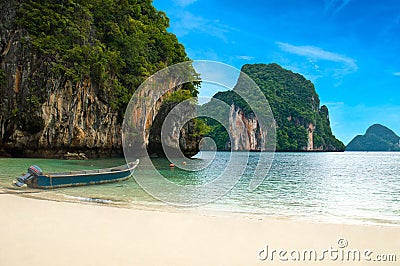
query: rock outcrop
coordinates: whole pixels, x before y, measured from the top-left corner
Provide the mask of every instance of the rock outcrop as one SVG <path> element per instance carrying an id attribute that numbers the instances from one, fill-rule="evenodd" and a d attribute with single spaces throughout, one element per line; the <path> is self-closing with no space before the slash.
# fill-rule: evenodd
<path id="1" fill-rule="evenodd" d="M 313 151 L 314 149 L 314 142 L 313 138 L 314 140 L 313 134 L 315 130 L 315 126 L 311 123 L 308 125 L 307 132 L 307 151 Z"/>
<path id="2" fill-rule="evenodd" d="M 328 109 L 325 105 L 320 106 L 320 101 L 313 84 L 300 75 L 284 69 L 276 64 L 257 64 L 243 66 L 242 71 L 254 80 L 267 99 L 272 111 L 275 120 L 273 125 L 276 129 L 276 151 L 343 151 L 345 147 L 342 142 L 336 139 L 331 130 Z M 219 92 L 212 97 L 231 106 L 229 117 L 229 135 L 222 125 L 217 125 L 211 121 L 211 131 L 208 136 L 214 139 L 219 150 L 231 149 L 236 150 L 248 150 L 255 151 L 260 150 L 261 143 L 268 132 L 260 132 L 260 127 L 256 117 L 248 104 L 236 93 L 235 88 L 231 91 Z M 216 114 L 220 112 L 219 108 L 214 107 L 213 101 L 200 107 L 212 114 Z M 258 103 L 252 103 L 253 107 Z"/>
<path id="3" fill-rule="evenodd" d="M 257 118 L 252 113 L 247 117 L 241 109 L 242 108 L 236 107 L 233 103 L 230 108 L 229 119 L 229 131 L 231 134 L 231 141 L 227 143 L 227 148 L 237 151 L 242 150 L 257 151 L 261 149 L 261 144 L 262 140 L 266 138 L 261 131 Z"/>
<path id="4" fill-rule="evenodd" d="M 164 120 L 171 111 L 172 109 L 176 107 L 177 103 L 166 103 L 161 106 L 153 120 L 153 123 L 147 138 L 149 142 L 147 150 L 149 154 L 155 154 L 160 157 L 164 157 L 166 152 L 170 155 L 179 157 L 179 150 L 182 150 L 185 156 L 189 157 L 193 156 L 199 152 L 199 147 L 200 137 L 196 135 L 194 121 L 192 120 L 186 123 L 183 123 L 184 116 L 174 116 L 169 126 L 170 134 L 167 134 L 162 141 L 161 137 L 161 132 Z M 195 105 L 185 104 L 180 106 L 180 114 L 190 114 L 195 112 Z M 167 152 L 162 146 L 162 142 L 166 145 Z"/>
<path id="5" fill-rule="evenodd" d="M 19 1 L 2 1 L 0 12 L 1 19 L 0 27 L 0 156 L 27 156 L 61 158 L 68 152 L 78 153 L 85 153 L 89 158 L 98 157 L 118 156 L 122 155 L 122 143 L 121 130 L 122 122 L 121 113 L 113 109 L 106 91 L 93 82 L 89 76 L 83 76 L 80 80 L 75 81 L 56 71 L 52 67 L 55 61 L 52 55 L 39 53 L 32 46 L 29 33 L 17 24 L 17 13 Z M 193 126 L 189 124 L 182 130 L 181 147 L 186 155 L 191 155 L 198 149 L 198 142 L 189 136 Z M 146 126 L 145 140 L 148 146 L 157 146 L 158 137 L 150 136 L 150 132 L 153 126 L 153 121 L 164 104 L 161 99 L 149 114 L 152 118 Z M 145 105 L 139 105 L 135 107 L 138 112 L 148 112 Z M 162 121 L 166 114 L 163 110 L 158 119 Z M 154 126 L 158 127 L 160 122 L 156 122 Z"/>
<path id="6" fill-rule="evenodd" d="M 117 112 L 111 109 L 108 103 L 98 97 L 96 87 L 92 85 L 88 76 L 80 82 L 75 83 L 60 76 L 52 74 L 49 59 L 37 54 L 29 43 L 29 34 L 24 30 L 19 28 L 15 21 L 16 11 L 15 1 L 7 1 L 6 6 L 2 11 L 2 20 L 0 30 L 1 36 L 0 49 L 1 53 L 0 62 L 4 78 L 1 85 L 0 96 L 0 119 L 1 147 L 13 156 L 61 157 L 67 152 L 86 152 L 89 157 L 108 156 L 121 154 L 121 127 Z"/>
<path id="7" fill-rule="evenodd" d="M 86 160 L 88 159 L 86 155 L 87 154 L 81 153 L 74 153 L 66 152 L 68 153 L 64 154 L 63 158 L 67 160 Z"/>

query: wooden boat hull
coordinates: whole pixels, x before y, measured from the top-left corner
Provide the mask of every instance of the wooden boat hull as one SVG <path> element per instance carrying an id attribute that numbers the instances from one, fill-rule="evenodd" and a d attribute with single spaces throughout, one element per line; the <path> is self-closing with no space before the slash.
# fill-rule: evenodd
<path id="1" fill-rule="evenodd" d="M 75 172 L 59 173 L 49 173 L 40 175 L 32 179 L 27 182 L 27 186 L 33 188 L 49 189 L 65 187 L 82 186 L 100 184 L 116 182 L 125 180 L 129 179 L 133 170 L 138 166 L 139 160 L 137 160 L 134 162 L 129 164 L 118 167 L 97 170 L 79 171 Z"/>

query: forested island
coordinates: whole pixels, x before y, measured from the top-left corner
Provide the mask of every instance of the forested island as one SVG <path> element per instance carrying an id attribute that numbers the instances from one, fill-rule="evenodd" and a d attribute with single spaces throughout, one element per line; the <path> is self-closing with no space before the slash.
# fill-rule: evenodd
<path id="1" fill-rule="evenodd" d="M 97 0 L 91 1 L 85 0 L 55 1 L 11 0 L 2 2 L 0 13 L 0 67 L 0 149 L 4 155 L 23 156 L 60 157 L 67 152 L 86 152 L 90 157 L 122 155 L 121 136 L 121 125 L 126 107 L 134 91 L 145 79 L 159 70 L 173 64 L 189 60 L 183 46 L 172 33 L 166 32 L 170 22 L 165 13 L 154 9 L 151 0 L 137 1 Z M 167 96 L 152 110 L 155 116 L 161 108 L 165 113 L 183 99 L 197 95 L 197 88 L 190 84 L 169 95 L 172 100 L 166 101 Z M 189 155 L 197 152 L 197 139 L 185 133 L 186 137 L 184 151 Z M 159 136 L 149 136 L 149 142 L 157 144 Z"/>
<path id="2" fill-rule="evenodd" d="M 364 135 L 359 135 L 350 141 L 346 148 L 346 151 L 400 151 L 400 137 L 390 129 L 385 126 L 378 124 L 374 124 L 368 128 Z"/>
<path id="3" fill-rule="evenodd" d="M 311 81 L 308 80 L 301 75 L 285 69 L 276 64 L 248 64 L 243 66 L 241 70 L 254 80 L 266 97 L 271 108 L 276 124 L 276 151 L 344 151 L 345 147 L 343 143 L 337 139 L 332 133 L 330 125 L 328 109 L 325 105 L 320 106 L 320 100 Z M 257 122 L 252 111 L 246 102 L 235 92 L 235 87 L 232 91 L 220 92 L 214 95 L 215 98 L 233 106 L 235 114 L 231 115 L 231 120 L 238 124 L 243 123 L 243 129 L 247 134 L 256 136 L 247 145 L 233 148 L 237 150 L 258 150 L 257 142 L 260 142 Z M 227 150 L 232 148 L 227 132 L 221 124 L 211 119 L 205 118 L 206 123 L 211 127 L 211 131 L 207 135 L 215 140 L 218 150 Z M 218 110 L 213 110 L 213 104 L 209 103 L 201 107 L 206 109 L 210 112 L 218 112 Z M 241 135 L 239 131 L 232 135 Z"/>

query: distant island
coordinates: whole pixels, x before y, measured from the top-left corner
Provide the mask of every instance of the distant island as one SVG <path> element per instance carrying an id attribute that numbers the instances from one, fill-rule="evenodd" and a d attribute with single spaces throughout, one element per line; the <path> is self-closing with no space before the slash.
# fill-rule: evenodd
<path id="1" fill-rule="evenodd" d="M 276 123 L 276 151 L 344 151 L 345 145 L 332 134 L 330 125 L 328 108 L 324 105 L 320 106 L 320 100 L 313 83 L 301 75 L 285 69 L 277 64 L 245 64 L 241 70 L 255 81 L 268 100 Z M 211 130 L 207 135 L 216 141 L 217 150 L 259 150 L 261 140 L 258 122 L 251 109 L 243 99 L 234 90 L 216 93 L 213 98 L 220 100 L 231 106 L 230 121 L 234 124 L 239 126 L 230 127 L 230 135 L 243 141 L 245 135 L 249 136 L 249 142 L 237 141 L 233 138 L 233 143 L 240 143 L 240 145 L 232 145 L 227 132 L 222 125 L 210 119 L 205 118 L 206 123 L 210 126 Z M 212 100 L 201 107 L 210 112 L 219 112 L 218 108 L 214 108 Z"/>
<path id="2" fill-rule="evenodd" d="M 358 135 L 346 146 L 346 151 L 400 151 L 400 137 L 397 135 L 390 129 L 385 126 L 378 124 L 374 124 L 368 128 L 364 135 Z"/>

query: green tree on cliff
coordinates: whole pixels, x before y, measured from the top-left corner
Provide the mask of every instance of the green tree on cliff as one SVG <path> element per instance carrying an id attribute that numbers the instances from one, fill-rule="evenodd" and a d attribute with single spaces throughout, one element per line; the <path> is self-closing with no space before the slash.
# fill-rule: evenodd
<path id="1" fill-rule="evenodd" d="M 335 138 L 331 131 L 327 106 L 320 107 L 320 103 L 319 98 L 311 81 L 307 80 L 301 75 L 285 69 L 276 64 L 247 64 L 242 67 L 242 71 L 254 80 L 266 97 L 273 113 L 277 125 L 276 132 L 277 139 L 276 143 L 278 151 L 302 151 L 306 150 L 308 142 L 307 129 L 311 123 L 316 129 L 313 133 L 314 143 L 314 149 L 321 150 L 336 150 L 343 151 L 345 147 L 343 143 Z M 214 98 L 221 100 L 230 105 L 233 104 L 242 110 L 246 116 L 251 115 L 252 111 L 245 101 L 237 94 L 234 91 L 221 92 L 217 93 Z M 226 130 L 219 124 L 212 121 L 206 120 L 212 129 L 208 136 L 215 138 L 218 149 L 225 149 L 229 140 Z M 209 108 L 207 104 L 202 108 Z"/>
<path id="2" fill-rule="evenodd" d="M 170 65 L 188 60 L 184 47 L 178 41 L 175 35 L 166 31 L 169 26 L 169 20 L 164 12 L 157 11 L 153 6 L 151 0 L 66 0 L 59 1 L 42 0 L 23 0 L 18 11 L 19 24 L 28 31 L 33 47 L 44 59 L 46 64 L 51 64 L 51 71 L 58 75 L 63 75 L 66 79 L 77 82 L 86 77 L 90 77 L 92 83 L 99 87 L 99 96 L 111 103 L 113 107 L 123 114 L 133 92 L 145 79 L 157 71 Z M 184 88 L 190 96 L 195 96 L 197 92 L 196 87 L 192 85 L 186 85 Z"/>

